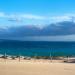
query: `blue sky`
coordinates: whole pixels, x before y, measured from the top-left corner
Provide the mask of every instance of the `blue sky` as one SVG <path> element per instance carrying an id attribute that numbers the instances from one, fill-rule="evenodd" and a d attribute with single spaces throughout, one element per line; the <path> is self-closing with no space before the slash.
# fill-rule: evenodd
<path id="1" fill-rule="evenodd" d="M 53 22 L 57 22 L 65 20 L 70 20 L 71 18 L 71 16 L 75 16 L 75 0 L 0 0 L 0 26 L 16 26 L 29 24 L 29 25 L 31 24 L 32 26 L 32 24 L 40 26 L 43 25 L 48 24 Z"/>
<path id="2" fill-rule="evenodd" d="M 17 26 L 33 25 L 40 27 L 53 23 L 65 21 L 71 21 L 73 17 L 74 19 L 75 17 L 75 0 L 0 0 L 0 38 L 3 34 L 3 37 L 6 32 L 7 34 L 6 36 L 8 35 L 8 33 L 12 32 L 14 30 L 10 30 L 10 27 L 16 27 L 16 31 L 18 31 L 18 27 Z M 69 35 L 64 36 L 66 35 L 58 36 L 54 36 L 46 37 L 50 40 L 56 40 L 54 39 L 63 41 L 65 40 L 69 41 L 69 40 L 73 41 L 74 40 L 75 42 L 75 34 L 73 35 L 71 35 L 67 34 Z M 32 36 L 33 41 L 35 38 L 35 40 L 39 37 L 35 37 L 33 38 Z M 21 35 L 20 37 L 17 37 L 17 39 L 20 39 Z M 28 40 L 32 38 L 30 36 L 30 38 Z M 10 36 L 7 37 L 7 38 L 9 37 L 10 39 Z M 41 39 L 41 37 L 38 38 Z M 9 30 L 10 32 L 8 32 Z M 5 38 L 6 38 L 5 36 L 4 39 Z M 14 38 L 16 38 L 15 36 Z M 24 38 L 23 36 L 22 38 Z"/>
<path id="3" fill-rule="evenodd" d="M 17 12 L 22 13 L 29 13 L 41 15 L 49 15 L 50 14 L 55 15 L 69 13 L 74 13 L 75 11 L 74 12 L 75 8 L 75 0 L 0 0 L 0 11 L 5 11 L 7 13 L 15 13 L 15 12 L 19 13 Z"/>

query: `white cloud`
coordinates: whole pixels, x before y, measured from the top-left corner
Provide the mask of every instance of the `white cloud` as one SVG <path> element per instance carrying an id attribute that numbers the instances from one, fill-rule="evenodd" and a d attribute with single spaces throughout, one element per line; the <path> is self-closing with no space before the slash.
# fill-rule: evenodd
<path id="1" fill-rule="evenodd" d="M 58 16 L 60 15 L 54 16 L 49 17 L 49 20 L 53 22 L 57 22 L 68 21 L 73 21 L 71 20 L 75 21 L 75 14 L 73 13 L 69 13 L 62 15 Z"/>
<path id="2" fill-rule="evenodd" d="M 45 17 L 37 15 L 29 14 L 7 14 L 3 12 L 0 12 L 0 17 L 3 18 L 9 18 L 16 19 L 14 18 L 25 19 L 33 19 L 40 20 L 44 20 L 45 18 Z"/>
<path id="3" fill-rule="evenodd" d="M 41 21 L 39 23 L 41 25 L 41 24 L 49 24 L 49 23 L 54 23 L 54 22 L 61 22 L 61 21 L 70 21 L 75 18 L 75 14 L 65 14 L 65 15 L 61 15 L 60 17 L 58 14 L 57 16 L 39 16 L 39 15 L 34 15 L 34 14 L 16 13 L 15 15 L 14 13 L 10 13 L 10 14 L 9 13 L 5 13 L 5 12 L 0 12 L 0 20 L 1 18 L 6 18 L 7 19 L 7 21 L 10 21 L 10 22 L 21 22 L 22 23 L 22 22 L 26 22 L 26 20 L 29 20 L 28 23 L 30 22 L 30 23 L 32 22 L 35 21 L 34 24 L 38 24 L 38 21 Z M 30 20 L 32 20 L 30 21 Z M 35 20 L 36 20 L 36 21 Z"/>
<path id="4" fill-rule="evenodd" d="M 52 22 L 56 22 L 67 21 L 71 21 L 74 16 L 64 15 L 62 16 L 53 16 L 48 19 L 54 21 Z"/>
<path id="5" fill-rule="evenodd" d="M 69 20 L 71 18 L 68 16 L 54 16 L 56 17 L 51 17 L 51 19 L 60 20 Z"/>
<path id="6" fill-rule="evenodd" d="M 40 16 L 29 14 L 22 14 L 20 15 L 19 16 L 19 17 L 28 19 L 32 19 L 43 20 L 46 18 L 42 16 Z"/>

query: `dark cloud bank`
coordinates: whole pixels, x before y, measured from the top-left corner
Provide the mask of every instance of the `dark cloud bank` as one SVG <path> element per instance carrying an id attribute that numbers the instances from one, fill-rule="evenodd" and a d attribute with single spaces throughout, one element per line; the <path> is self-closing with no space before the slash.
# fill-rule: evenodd
<path id="1" fill-rule="evenodd" d="M 33 37 L 36 36 L 40 37 L 41 36 L 59 36 L 70 35 L 74 35 L 75 33 L 75 23 L 70 21 L 63 21 L 65 22 L 61 22 L 53 24 L 48 25 L 41 29 L 37 27 L 33 26 L 29 26 L 28 24 L 28 26 L 24 26 L 14 27 L 7 28 L 3 29 L 5 28 L 0 28 L 0 39 L 3 39 L 1 38 L 6 39 L 10 39 L 8 38 L 13 39 L 14 38 L 19 39 L 19 38 L 33 36 Z M 32 39 L 31 38 L 31 40 L 32 40 Z M 35 39 L 34 38 L 34 40 L 35 40 Z"/>

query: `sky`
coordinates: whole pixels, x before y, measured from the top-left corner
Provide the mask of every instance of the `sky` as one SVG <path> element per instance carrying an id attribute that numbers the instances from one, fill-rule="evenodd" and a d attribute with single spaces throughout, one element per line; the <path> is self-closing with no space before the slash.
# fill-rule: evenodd
<path id="1" fill-rule="evenodd" d="M 75 16 L 75 0 L 0 0 L 0 27 L 9 26 L 13 26 L 28 25 L 33 25 L 40 26 L 40 27 L 51 23 L 58 22 L 66 20 L 71 20 L 71 17 L 74 16 Z"/>
<path id="2" fill-rule="evenodd" d="M 75 19 L 75 0 L 0 0 L 0 31 L 2 31 L 3 29 L 1 30 L 1 28 L 3 28 L 7 29 L 9 27 L 14 27 L 30 25 L 33 26 L 33 25 L 38 27 L 42 27 L 50 24 L 53 23 L 61 22 L 66 21 L 71 21 Z M 75 35 L 69 35 L 65 36 L 65 35 L 63 36 L 55 36 L 57 37 L 52 36 L 49 38 L 50 37 L 46 37 L 51 40 L 53 39 L 54 41 L 54 39 L 57 40 L 64 40 L 62 41 L 67 40 L 67 41 L 70 40 L 75 41 Z M 33 37 L 35 38 L 31 38 L 33 39 L 37 39 L 37 37 Z M 23 38 L 25 37 L 20 37 Z M 1 32 L 0 34 L 2 34 Z M 19 40 L 19 37 L 18 38 Z"/>

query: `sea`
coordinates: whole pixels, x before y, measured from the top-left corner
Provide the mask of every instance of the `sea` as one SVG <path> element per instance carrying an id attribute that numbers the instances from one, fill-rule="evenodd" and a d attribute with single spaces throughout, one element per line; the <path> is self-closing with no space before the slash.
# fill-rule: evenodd
<path id="1" fill-rule="evenodd" d="M 49 41 L 23 41 L 9 40 L 4 40 L 0 41 L 0 54 L 5 54 L 6 53 L 8 55 L 14 55 L 18 56 L 16 55 L 29 56 L 36 56 L 34 55 L 41 56 L 51 56 L 49 55 L 56 56 L 75 56 L 75 42 L 64 42 L 66 41 L 62 42 L 54 41 L 53 42 Z"/>

